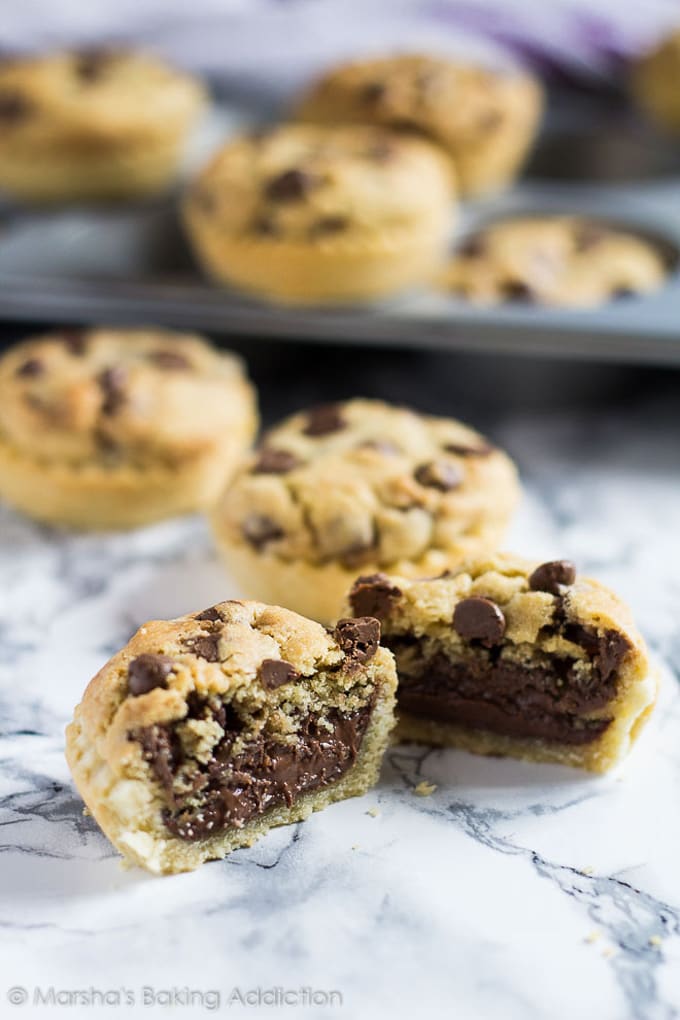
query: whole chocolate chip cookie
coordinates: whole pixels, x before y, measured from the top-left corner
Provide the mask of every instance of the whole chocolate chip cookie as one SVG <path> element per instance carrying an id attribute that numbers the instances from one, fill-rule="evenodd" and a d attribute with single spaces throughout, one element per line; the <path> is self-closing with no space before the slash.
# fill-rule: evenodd
<path id="1" fill-rule="evenodd" d="M 205 104 L 205 92 L 198 81 L 149 55 L 124 50 L 97 50 L 57 53 L 0 62 L 0 189 L 13 197 L 33 202 L 120 198 L 149 194 L 165 189 L 177 174 L 188 136 Z"/>
<path id="2" fill-rule="evenodd" d="M 395 668 L 392 654 L 379 646 L 380 622 L 369 617 L 340 620 L 332 632 L 289 611 L 254 602 L 232 601 L 172 621 L 148 623 L 105 665 L 90 684 L 67 732 L 66 754 L 77 787 L 101 828 L 125 857 L 151 871 L 167 873 L 193 869 L 206 860 L 220 858 L 238 846 L 250 845 L 273 826 L 300 820 L 338 800 L 363 793 L 375 783 L 394 719 Z"/>
<path id="3" fill-rule="evenodd" d="M 412 576 L 438 574 L 470 555 L 497 546 L 518 500 L 517 472 L 508 457 L 473 430 L 456 421 L 425 416 L 380 402 L 360 399 L 313 408 L 296 415 L 270 430 L 219 501 L 213 516 L 214 531 L 228 567 L 249 595 L 287 606 L 325 622 L 337 617 L 344 594 L 355 575 L 389 569 Z"/>
<path id="4" fill-rule="evenodd" d="M 399 679 L 398 698 L 399 736 L 406 740 L 460 747 L 482 754 L 502 754 L 531 760 L 557 762 L 602 772 L 624 758 L 655 704 L 658 683 L 650 671 L 645 646 L 627 610 L 617 596 L 597 582 L 579 575 L 571 561 L 561 560 L 537 564 L 506 554 L 470 562 L 455 573 L 434 579 L 412 580 L 382 573 L 359 577 L 350 590 L 345 611 L 360 618 L 370 609 L 381 622 L 383 643 L 395 653 Z"/>
<path id="5" fill-rule="evenodd" d="M 151 329 L 128 330 L 96 328 L 62 331 L 23 341 L 0 357 L 0 497 L 39 520 L 82 528 L 128 527 L 208 506 L 217 496 L 254 436 L 257 424 L 255 395 L 236 356 L 216 350 L 199 337 Z"/>
<path id="6" fill-rule="evenodd" d="M 441 262 L 451 224 L 453 174 L 442 155 L 423 139 L 394 137 L 384 129 L 361 126 L 331 129 L 317 126 L 283 125 L 261 135 L 249 135 L 230 141 L 199 175 L 184 201 L 184 218 L 189 237 L 207 271 L 219 280 L 275 300 L 302 303 L 328 303 L 372 299 L 422 283 Z"/>
<path id="7" fill-rule="evenodd" d="M 494 71 L 445 58 L 425 55 L 405 54 L 361 60 L 332 69 L 303 96 L 297 109 L 297 117 L 305 122 L 374 124 L 390 128 L 403 134 L 426 137 L 439 146 L 453 160 L 463 196 L 495 189 L 508 183 L 517 173 L 534 138 L 542 110 L 542 94 L 538 82 L 526 74 Z"/>

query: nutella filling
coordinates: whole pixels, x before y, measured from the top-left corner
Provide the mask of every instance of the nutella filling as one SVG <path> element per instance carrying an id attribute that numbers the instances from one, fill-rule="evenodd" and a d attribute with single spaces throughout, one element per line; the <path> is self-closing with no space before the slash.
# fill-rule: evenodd
<path id="1" fill-rule="evenodd" d="M 585 718 L 588 714 L 606 707 L 616 695 L 617 671 L 604 653 L 596 655 L 587 674 L 576 670 L 576 660 L 567 658 L 548 658 L 531 665 L 503 658 L 498 649 L 469 648 L 467 655 L 452 659 L 440 651 L 427 655 L 414 639 L 384 636 L 384 642 L 396 654 L 399 672 L 398 705 L 402 711 L 419 718 L 478 729 L 518 738 L 538 738 L 568 744 L 586 744 L 600 737 L 612 722 L 611 717 Z"/>
<path id="2" fill-rule="evenodd" d="M 373 709 L 370 704 L 347 716 L 334 709 L 329 711 L 323 721 L 311 713 L 301 721 L 295 744 L 282 743 L 280 737 L 261 735 L 246 743 L 237 754 L 232 754 L 232 746 L 241 733 L 240 720 L 229 707 L 223 705 L 209 711 L 226 732 L 205 764 L 185 757 L 181 743 L 173 725 L 154 725 L 131 732 L 130 736 L 141 744 L 143 755 L 163 789 L 166 805 L 163 814 L 164 825 L 172 835 L 187 841 L 200 840 L 233 826 L 238 828 L 271 808 L 284 804 L 290 807 L 301 795 L 329 785 L 342 777 L 356 761 Z M 206 704 L 193 706 L 192 715 L 205 718 Z"/>

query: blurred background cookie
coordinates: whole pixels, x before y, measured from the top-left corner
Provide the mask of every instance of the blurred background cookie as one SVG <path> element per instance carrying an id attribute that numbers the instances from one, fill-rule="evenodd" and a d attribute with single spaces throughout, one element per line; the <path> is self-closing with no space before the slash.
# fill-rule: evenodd
<path id="1" fill-rule="evenodd" d="M 102 49 L 76 52 L 65 52 L 0 62 L 0 192 L 30 202 L 125 198 L 155 193 L 166 188 L 176 176 L 188 135 L 206 103 L 204 88 L 196 78 L 176 70 L 156 58 L 139 52 Z"/>
<path id="2" fill-rule="evenodd" d="M 474 195 L 501 187 L 514 178 L 526 156 L 537 131 L 542 110 L 542 91 L 537 81 L 525 73 L 495 72 L 449 59 L 423 55 L 398 55 L 358 61 L 331 69 L 301 100 L 296 113 L 301 120 L 334 124 L 351 123 L 373 123 L 428 138 L 442 147 L 454 161 L 462 195 Z"/>
<path id="3" fill-rule="evenodd" d="M 12 348 L 0 359 L 0 496 L 29 515 L 43 521 L 88 529 L 131 527 L 211 505 L 257 430 L 256 397 L 238 357 L 215 349 L 199 337 L 149 329 L 126 330 L 99 328 L 81 331 L 66 331 L 30 339 Z"/>
<path id="4" fill-rule="evenodd" d="M 258 450 L 252 455 L 214 509 L 213 523 L 216 538 L 230 572 L 244 592 L 326 622 L 337 617 L 345 594 L 355 575 L 387 568 L 415 577 L 440 573 L 466 556 L 499 544 L 519 497 L 516 469 L 508 457 L 467 426 L 449 419 L 428 417 L 377 401 L 356 399 L 343 404 L 325 405 L 293 416 L 267 432 Z"/>
<path id="5" fill-rule="evenodd" d="M 657 123 L 660 127 L 676 134 L 680 132 L 680 28 L 666 36 L 652 49 L 641 57 L 633 64 L 631 78 L 633 93 L 642 107 Z"/>
<path id="6" fill-rule="evenodd" d="M 312 125 L 284 125 L 268 132 L 241 137 L 227 144 L 213 159 L 191 187 L 184 204 L 184 222 L 198 258 L 214 278 L 267 297 L 290 302 L 327 303 L 378 298 L 424 282 L 439 262 L 450 230 L 454 177 L 438 149 L 422 139 L 392 135 L 384 129 L 360 126 L 335 129 Z"/>
<path id="7" fill-rule="evenodd" d="M 440 286 L 473 302 L 483 304 L 518 302 L 569 307 L 593 307 L 619 297 L 653 292 L 663 284 L 667 271 L 663 258 L 654 243 L 642 237 L 610 225 L 572 216 L 537 216 L 491 223 L 466 239 L 439 278 Z"/>

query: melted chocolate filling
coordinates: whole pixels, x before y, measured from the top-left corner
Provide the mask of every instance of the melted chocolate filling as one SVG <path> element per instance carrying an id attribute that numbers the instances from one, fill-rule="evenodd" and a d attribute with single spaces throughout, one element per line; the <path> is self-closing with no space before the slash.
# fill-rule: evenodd
<path id="1" fill-rule="evenodd" d="M 130 737 L 141 744 L 143 755 L 163 789 L 167 806 L 163 813 L 164 824 L 171 834 L 186 841 L 200 840 L 232 826 L 239 827 L 281 803 L 290 807 L 301 795 L 326 786 L 341 778 L 355 762 L 370 719 L 372 703 L 349 715 L 332 710 L 325 716 L 330 729 L 320 724 L 318 717 L 311 714 L 302 719 L 295 744 L 282 744 L 278 738 L 261 735 L 246 744 L 238 754 L 232 756 L 232 747 L 241 729 L 240 719 L 226 705 L 209 711 L 225 730 L 225 734 L 213 750 L 210 760 L 204 763 L 185 758 L 181 743 L 173 725 L 154 725 L 131 732 Z M 189 715 L 205 719 L 205 706 L 194 705 Z M 176 783 L 181 768 L 181 782 Z"/>
<path id="2" fill-rule="evenodd" d="M 498 649 L 490 651 L 472 647 L 460 658 L 450 659 L 439 651 L 427 658 L 418 654 L 418 643 L 411 639 L 385 636 L 384 643 L 394 651 L 400 665 L 400 652 L 410 649 L 404 667 L 399 669 L 398 705 L 403 711 L 413 716 L 441 723 L 456 724 L 518 738 L 539 738 L 569 744 L 586 744 L 598 738 L 611 724 L 611 717 L 588 719 L 583 716 L 608 705 L 616 694 L 617 674 L 604 652 L 596 654 L 587 676 L 576 671 L 574 658 L 553 658 L 529 667 L 502 657 Z"/>

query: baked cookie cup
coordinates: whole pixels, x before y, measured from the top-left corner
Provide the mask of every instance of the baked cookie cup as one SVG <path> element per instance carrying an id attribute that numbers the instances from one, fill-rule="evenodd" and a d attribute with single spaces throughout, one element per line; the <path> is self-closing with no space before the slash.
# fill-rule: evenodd
<path id="1" fill-rule="evenodd" d="M 453 176 L 439 152 L 424 140 L 396 138 L 383 130 L 363 127 L 338 129 L 286 124 L 264 134 L 245 136 L 229 143 L 213 159 L 187 193 L 183 207 L 184 224 L 199 261 L 215 279 L 272 300 L 300 304 L 337 303 L 377 299 L 423 283 L 443 258 L 452 223 Z"/>
<path id="2" fill-rule="evenodd" d="M 613 300 L 652 293 L 663 285 L 668 274 L 668 268 L 658 246 L 653 242 L 624 228 L 579 216 L 559 215 L 502 219 L 488 224 L 466 238 L 436 281 L 441 288 L 476 304 L 522 303 L 567 308 L 593 308 Z"/>
<path id="3" fill-rule="evenodd" d="M 626 606 L 614 593 L 595 580 L 578 576 L 572 563 L 564 560 L 535 563 L 504 553 L 466 563 L 459 571 L 436 579 L 414 580 L 383 573 L 360 577 L 352 586 L 345 609 L 350 616 L 368 613 L 381 620 L 383 644 L 394 652 L 399 673 L 397 739 L 460 748 L 480 754 L 506 755 L 531 761 L 560 763 L 602 773 L 619 763 L 628 753 L 656 703 L 658 680 L 650 670 L 646 648 Z"/>
<path id="4" fill-rule="evenodd" d="M 216 541 L 231 575 L 249 596 L 278 602 L 321 622 L 337 619 L 347 589 L 358 573 L 397 568 L 408 577 L 440 573 L 476 552 L 498 546 L 519 497 L 517 471 L 507 455 L 465 425 L 452 420 L 425 416 L 378 401 L 355 399 L 342 404 L 324 405 L 293 416 L 266 433 L 259 448 L 247 459 L 214 508 L 211 518 Z"/>
<path id="5" fill-rule="evenodd" d="M 90 50 L 8 60 L 0 63 L 0 191 L 29 203 L 141 197 L 164 190 L 177 175 L 188 137 L 206 104 L 205 89 L 195 78 L 171 68 L 150 55 L 124 50 Z"/>
<path id="6" fill-rule="evenodd" d="M 184 872 L 253 842 L 273 827 L 299 821 L 336 801 L 363 793 L 375 783 L 394 720 L 395 669 L 392 654 L 379 646 L 380 624 L 374 619 L 340 621 L 332 632 L 285 609 L 232 600 L 177 620 L 147 623 L 90 683 L 66 733 L 66 755 L 76 785 L 93 817 L 126 860 L 155 873 Z"/>
<path id="7" fill-rule="evenodd" d="M 46 523 L 95 530 L 133 527 L 211 506 L 257 432 L 256 398 L 238 357 L 214 349 L 201 338 L 154 329 L 123 330 L 104 328 L 66 331 L 29 339 L 11 349 L 0 358 L 0 497 L 29 516 Z"/>
<path id="8" fill-rule="evenodd" d="M 462 196 L 471 196 L 498 189 L 514 179 L 525 159 L 537 132 L 543 107 L 542 89 L 536 79 L 525 73 L 494 71 L 449 59 L 419 54 L 404 54 L 357 61 L 331 69 L 302 96 L 294 114 L 300 121 L 330 124 L 373 124 L 424 137 L 441 147 L 453 162 Z"/>

